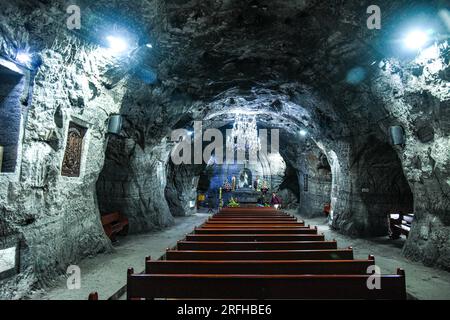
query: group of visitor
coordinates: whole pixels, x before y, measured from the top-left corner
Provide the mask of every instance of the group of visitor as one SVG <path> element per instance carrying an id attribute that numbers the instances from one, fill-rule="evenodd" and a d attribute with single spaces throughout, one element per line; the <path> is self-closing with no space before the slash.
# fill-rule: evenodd
<path id="1" fill-rule="evenodd" d="M 267 201 L 266 197 L 264 193 L 261 193 L 260 197 L 258 199 L 258 206 L 261 207 L 268 207 L 269 205 L 273 207 L 278 210 L 279 209 L 281 208 L 282 203 L 282 199 L 274 192 L 271 197 L 270 201 Z"/>

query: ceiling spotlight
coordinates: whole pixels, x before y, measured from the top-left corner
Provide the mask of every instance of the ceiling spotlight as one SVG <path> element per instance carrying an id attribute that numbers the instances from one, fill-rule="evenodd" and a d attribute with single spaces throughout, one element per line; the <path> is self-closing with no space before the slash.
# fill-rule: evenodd
<path id="1" fill-rule="evenodd" d="M 307 135 L 307 131 L 306 130 L 302 130 L 298 133 L 303 137 L 305 137 Z"/>
<path id="2" fill-rule="evenodd" d="M 153 47 L 154 46 L 150 43 L 146 44 L 146 46 L 147 48 L 152 49 Z"/>
<path id="3" fill-rule="evenodd" d="M 106 38 L 109 44 L 109 48 L 114 52 L 117 53 L 121 53 L 127 50 L 128 48 L 128 44 L 124 39 L 117 37 L 113 36 L 109 36 Z"/>
<path id="4" fill-rule="evenodd" d="M 409 33 L 404 40 L 405 46 L 410 49 L 420 49 L 424 47 L 427 43 L 429 40 L 428 34 L 425 32 L 417 30 L 416 30 Z"/>
<path id="5" fill-rule="evenodd" d="M 24 65 L 31 63 L 32 59 L 31 55 L 29 53 L 23 52 L 18 52 L 16 57 L 16 61 Z"/>

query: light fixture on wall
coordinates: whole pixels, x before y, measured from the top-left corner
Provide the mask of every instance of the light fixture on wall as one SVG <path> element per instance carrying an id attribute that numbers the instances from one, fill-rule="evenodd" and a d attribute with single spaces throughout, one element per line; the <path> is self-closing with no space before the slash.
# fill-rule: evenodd
<path id="1" fill-rule="evenodd" d="M 404 40 L 404 43 L 407 48 L 413 50 L 421 49 L 425 47 L 425 46 L 429 41 L 430 40 L 429 35 L 427 32 L 419 30 L 413 30 L 407 34 Z"/>
<path id="2" fill-rule="evenodd" d="M 116 36 L 109 36 L 105 39 L 107 40 L 109 45 L 109 49 L 114 53 L 115 53 L 119 54 L 125 52 L 129 47 L 129 46 L 126 40 L 120 37 Z"/>
<path id="3" fill-rule="evenodd" d="M 300 130 L 299 134 L 301 135 L 299 136 L 305 137 L 307 137 L 305 136 L 309 133 L 305 130 Z"/>
<path id="4" fill-rule="evenodd" d="M 405 144 L 405 132 L 402 126 L 391 126 L 389 130 L 392 144 L 395 145 L 404 146 Z"/>
<path id="5" fill-rule="evenodd" d="M 119 114 L 115 114 L 110 116 L 108 127 L 108 133 L 111 134 L 119 135 L 122 130 L 123 124 L 123 117 Z"/>
<path id="6" fill-rule="evenodd" d="M 23 65 L 29 65 L 32 61 L 32 57 L 30 53 L 23 51 L 19 51 L 16 56 L 16 61 Z"/>

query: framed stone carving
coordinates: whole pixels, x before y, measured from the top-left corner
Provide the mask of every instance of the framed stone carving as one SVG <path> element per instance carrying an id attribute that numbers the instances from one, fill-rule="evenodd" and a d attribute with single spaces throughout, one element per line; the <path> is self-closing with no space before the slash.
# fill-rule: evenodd
<path id="1" fill-rule="evenodd" d="M 87 129 L 75 123 L 70 122 L 69 127 L 66 146 L 64 159 L 63 161 L 61 175 L 68 177 L 79 177 L 81 172 L 81 166 L 83 147 L 84 138 L 86 134 Z"/>
<path id="2" fill-rule="evenodd" d="M 309 191 L 309 176 L 308 174 L 304 174 L 304 191 L 307 192 Z"/>

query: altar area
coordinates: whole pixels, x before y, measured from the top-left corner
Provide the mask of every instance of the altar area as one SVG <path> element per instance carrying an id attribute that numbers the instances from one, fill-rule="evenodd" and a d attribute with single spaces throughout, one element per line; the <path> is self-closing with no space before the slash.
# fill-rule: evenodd
<path id="1" fill-rule="evenodd" d="M 251 188 L 241 188 L 231 192 L 233 198 L 237 199 L 237 200 L 241 206 L 256 206 L 261 193 Z"/>

